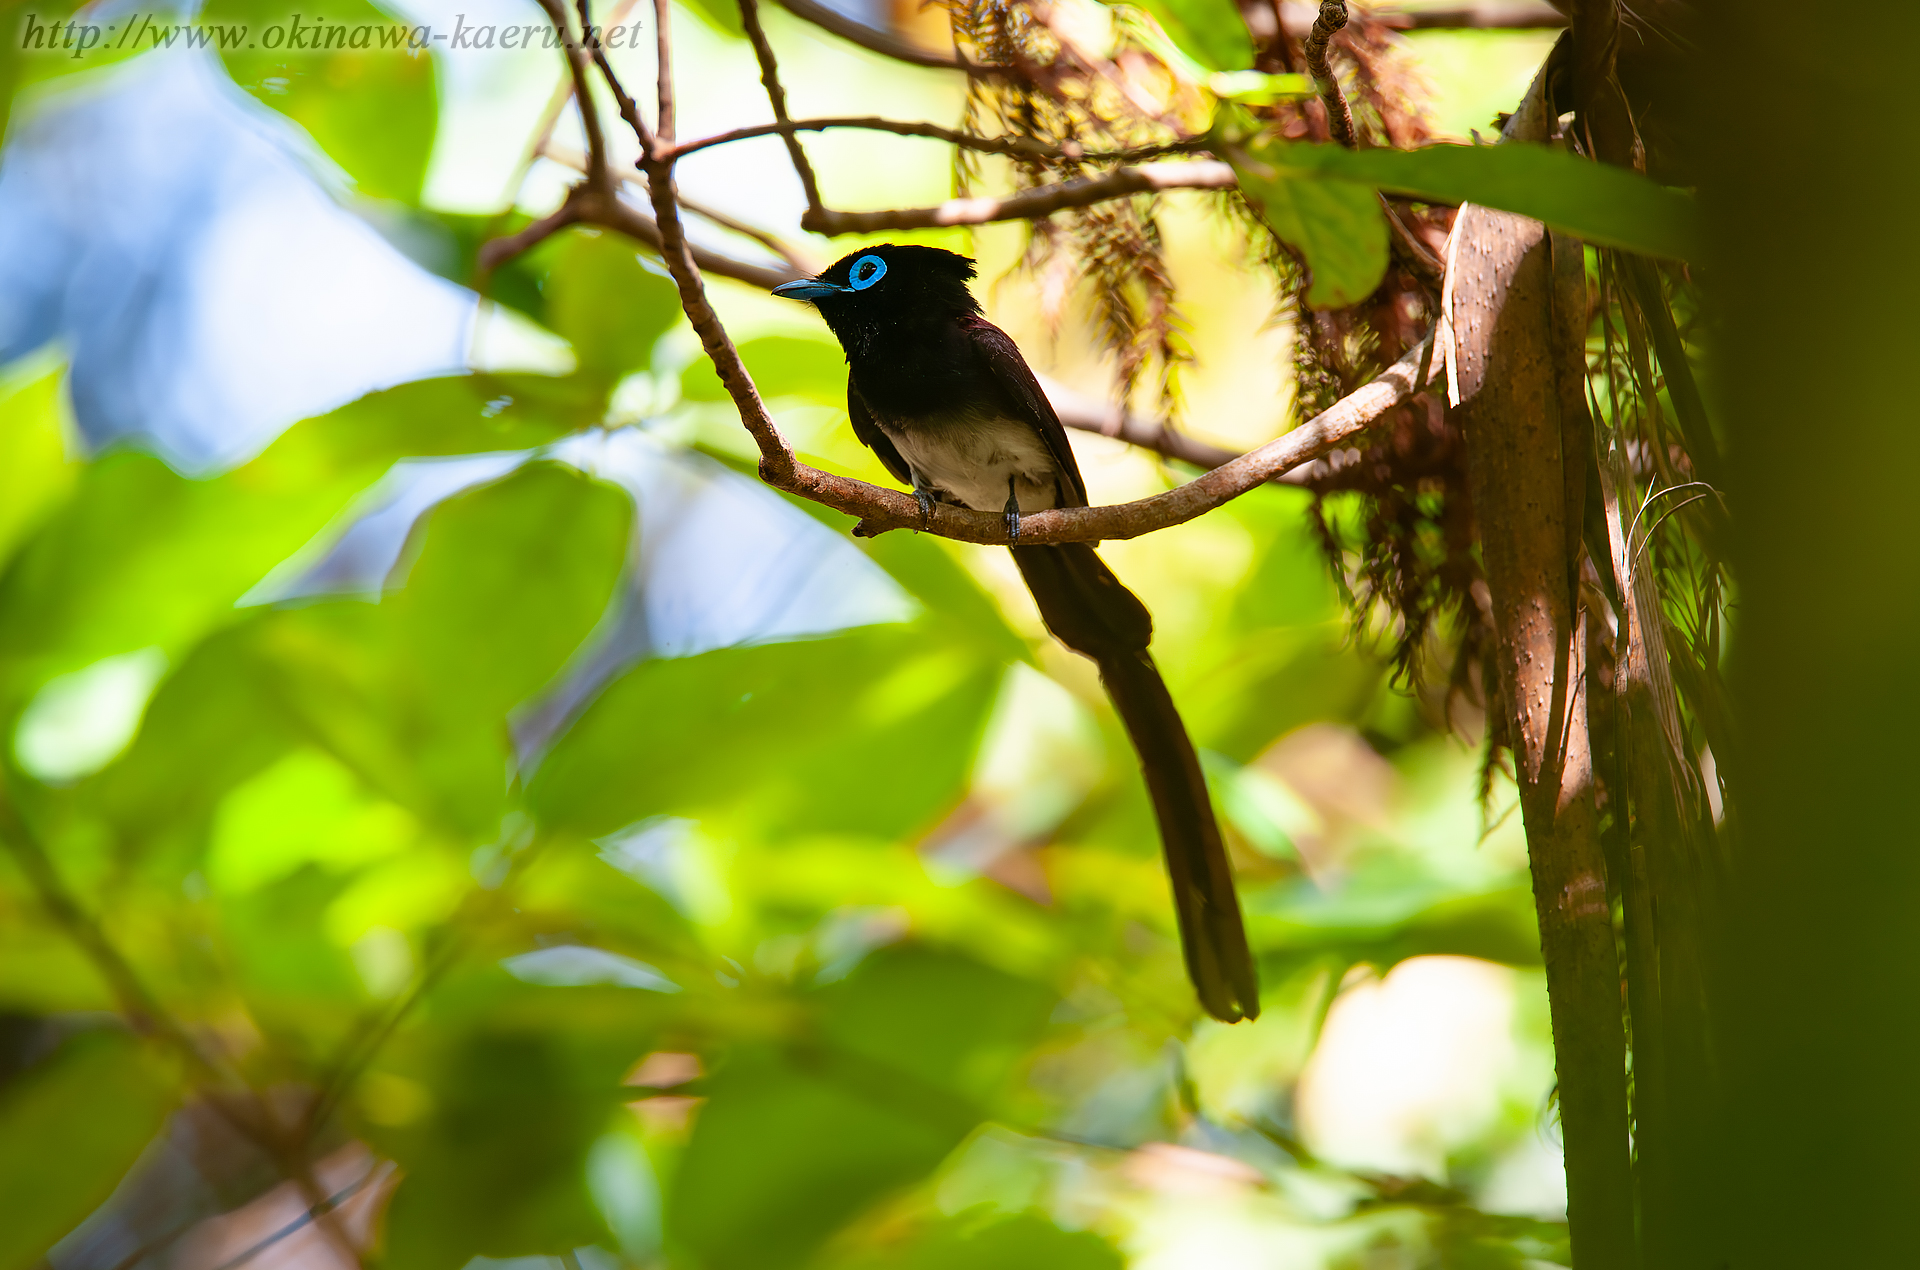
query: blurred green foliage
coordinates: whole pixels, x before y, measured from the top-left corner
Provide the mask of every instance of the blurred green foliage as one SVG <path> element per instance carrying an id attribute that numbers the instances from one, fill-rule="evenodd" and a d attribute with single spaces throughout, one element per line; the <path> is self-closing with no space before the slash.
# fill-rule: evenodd
<path id="1" fill-rule="evenodd" d="M 543 753 L 517 749 L 514 725 L 605 632 L 643 543 L 628 492 L 554 460 L 547 446 L 604 426 L 624 382 L 650 384 L 653 428 L 726 456 L 735 426 L 705 360 L 687 364 L 673 287 L 625 239 L 573 229 L 493 275 L 493 294 L 573 347 L 570 376 L 471 374 L 405 384 L 301 423 L 233 471 L 190 479 L 134 448 L 69 459 L 58 366 L 17 366 L 0 394 L 0 703 L 10 842 L 44 851 L 60 889 L 0 854 L 0 1006 L 54 1041 L 10 1048 L 0 1081 L 0 1270 L 28 1266 L 100 1204 L 178 1107 L 289 1092 L 320 1113 L 307 1146 L 357 1139 L 399 1166 L 378 1256 L 407 1270 L 592 1248 L 628 1264 L 700 1267 L 1110 1270 L 1136 1231 L 1091 1192 L 1136 1194 L 1141 1147 L 1181 1142 L 1236 1162 L 1266 1208 L 1322 1230 L 1329 1258 L 1388 1244 L 1477 1268 L 1555 1255 L 1552 1224 L 1501 1219 L 1284 1153 L 1294 1086 L 1330 998 L 1349 968 L 1449 952 L 1528 968 L 1538 960 L 1531 901 L 1515 858 L 1478 847 L 1472 758 L 1356 647 L 1293 490 L 1261 489 L 1214 517 L 1243 566 L 1195 568 L 1189 539 L 1158 566 L 1208 616 L 1159 652 L 1216 782 L 1270 999 L 1258 1032 L 1201 1022 L 1182 973 L 1150 812 L 1125 742 L 1099 694 L 979 572 L 974 549 L 901 533 L 856 545 L 918 608 L 907 620 L 624 665 Z M 432 59 L 387 53 L 228 55 L 239 84 L 302 126 L 368 197 L 397 201 L 447 249 L 434 268 L 467 282 L 478 243 L 524 222 L 418 208 L 438 111 Z M 356 520 L 396 461 L 508 452 L 523 461 L 425 513 L 377 595 L 275 600 Z M 1315 302 L 1342 303 L 1385 266 L 1385 234 L 1368 185 L 1293 178 L 1257 187 L 1269 219 L 1315 263 Z M 1371 817 L 1335 823 L 1289 783 L 1273 744 L 1316 723 L 1362 747 L 1398 785 Z M 841 409 L 845 366 L 824 341 L 767 334 L 742 345 L 763 393 L 784 413 Z M 1246 62 L 1228 7 L 1169 3 L 1152 8 L 1199 61 L 1230 70 Z M 170 1022 L 129 1027 L 112 957 L 123 957 Z M 837 419 L 810 459 L 884 480 Z M 217 0 L 203 20 L 263 21 L 259 4 Z M 63 742 L 57 724 L 65 701 L 94 733 Z M 1035 691 L 1049 692 L 1042 746 L 1029 736 Z M 328 21 L 389 20 L 361 4 Z M 700 11 L 735 30 L 728 4 Z M 188 1039 L 218 1074 L 185 1060 Z"/>

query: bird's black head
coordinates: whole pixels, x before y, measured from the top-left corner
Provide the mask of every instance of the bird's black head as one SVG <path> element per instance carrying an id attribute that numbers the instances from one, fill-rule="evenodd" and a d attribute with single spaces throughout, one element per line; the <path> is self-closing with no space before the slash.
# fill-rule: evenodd
<path id="1" fill-rule="evenodd" d="M 773 289 L 773 294 L 811 302 L 845 345 L 858 332 L 981 312 L 967 285 L 977 272 L 973 260 L 946 250 L 925 246 L 885 244 L 859 250 L 840 259 L 814 278 L 787 283 Z"/>

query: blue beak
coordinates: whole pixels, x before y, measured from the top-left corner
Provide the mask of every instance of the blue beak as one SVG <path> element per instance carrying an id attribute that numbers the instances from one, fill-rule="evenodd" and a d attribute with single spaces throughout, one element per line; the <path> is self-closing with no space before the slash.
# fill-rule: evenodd
<path id="1" fill-rule="evenodd" d="M 799 300 L 815 300 L 826 296 L 845 293 L 851 289 L 816 279 L 803 279 L 780 285 L 772 289 L 772 295 Z"/>

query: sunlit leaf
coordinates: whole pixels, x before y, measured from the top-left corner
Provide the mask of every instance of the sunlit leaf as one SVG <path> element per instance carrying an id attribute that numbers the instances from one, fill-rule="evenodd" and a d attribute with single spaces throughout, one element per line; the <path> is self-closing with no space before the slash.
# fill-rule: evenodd
<path id="1" fill-rule="evenodd" d="M 434 137 L 438 108 L 433 60 L 420 32 L 404 20 L 361 0 L 338 0 L 321 13 L 292 13 L 272 0 L 212 0 L 196 17 L 196 29 L 237 33 L 213 39 L 234 79 L 254 97 L 300 124 L 370 197 L 413 203 L 419 198 Z"/>
<path id="2" fill-rule="evenodd" d="M 1254 52 L 1245 23 L 1230 0 L 1143 0 L 1143 5 L 1181 49 L 1194 60 L 1215 71 L 1236 71 L 1251 66 Z"/>
<path id="3" fill-rule="evenodd" d="M 503 777 L 509 758 L 507 714 L 552 680 L 603 616 L 628 550 L 633 505 L 624 492 L 557 465 L 542 463 L 445 502 L 416 529 L 417 551 L 402 587 L 376 609 L 350 600 L 280 614 L 266 635 L 280 694 L 308 734 L 393 800 L 460 834 L 486 834 L 496 827 L 507 795 Z"/>
<path id="4" fill-rule="evenodd" d="M 567 235 L 555 254 L 545 285 L 547 323 L 571 343 L 578 358 L 581 377 L 610 387 L 625 373 L 648 366 L 655 341 L 681 317 L 678 293 L 672 281 L 655 269 L 644 266 L 631 239 L 606 231 L 579 228 Z"/>
<path id="5" fill-rule="evenodd" d="M 545 758 L 529 794 L 541 819 L 596 837 L 652 814 L 697 814 L 718 808 L 798 829 L 903 832 L 935 815 L 966 770 L 998 680 L 999 666 L 915 637 L 914 628 L 890 625 L 823 639 L 711 652 L 699 656 L 643 662 L 610 687 Z M 919 653 L 925 660 L 901 662 L 904 653 Z"/>
<path id="6" fill-rule="evenodd" d="M 1243 166 L 1240 170 L 1241 189 L 1277 238 L 1299 251 L 1312 275 L 1305 301 L 1314 308 L 1337 308 L 1359 303 L 1379 285 L 1388 264 L 1388 228 L 1372 187 L 1319 175 L 1290 176 L 1270 167 Z"/>
<path id="7" fill-rule="evenodd" d="M 966 1213 L 920 1233 L 903 1248 L 896 1245 L 856 1254 L 843 1263 L 845 1270 L 970 1270 L 989 1266 L 997 1270 L 1121 1270 L 1126 1261 L 1117 1249 L 1092 1231 L 1067 1231 L 1035 1213 L 1021 1213 L 1009 1217 L 991 1213 Z"/>
<path id="8" fill-rule="evenodd" d="M 766 336 L 741 343 L 739 350 L 763 398 L 800 396 L 835 405 L 845 405 L 847 376 L 845 359 L 838 346 L 827 341 L 783 336 Z M 721 401 L 729 399 L 710 360 L 704 356 L 694 359 L 682 373 L 681 392 L 688 400 Z"/>
<path id="9" fill-rule="evenodd" d="M 1269 222 L 1284 239 L 1288 233 L 1272 217 L 1270 188 L 1300 182 L 1359 183 L 1394 194 L 1447 203 L 1470 202 L 1531 217 L 1595 244 L 1671 259 L 1696 259 L 1699 247 L 1696 210 L 1691 196 L 1621 167 L 1588 161 L 1556 147 L 1510 142 L 1489 146 L 1433 145 L 1414 150 L 1383 148 L 1348 150 L 1341 147 L 1262 138 L 1247 141 L 1243 159 L 1236 160 L 1244 185 L 1269 205 Z"/>
<path id="10" fill-rule="evenodd" d="M 0 716 L 8 718 L 45 679 L 135 649 L 159 647 L 172 661 L 211 629 L 236 619 L 235 601 L 311 540 L 398 458 L 537 445 L 598 418 L 598 408 L 581 413 L 578 384 L 529 376 L 473 375 L 421 381 L 371 395 L 324 416 L 298 424 L 253 461 L 217 479 L 186 479 L 150 456 L 128 451 L 113 452 L 87 466 L 74 493 L 21 547 L 0 577 Z"/>
<path id="11" fill-rule="evenodd" d="M 64 422 L 63 367 L 34 359 L 31 365 L 0 381 L 0 565 L 29 530 L 70 492 L 79 478 L 79 466 L 69 454 Z"/>

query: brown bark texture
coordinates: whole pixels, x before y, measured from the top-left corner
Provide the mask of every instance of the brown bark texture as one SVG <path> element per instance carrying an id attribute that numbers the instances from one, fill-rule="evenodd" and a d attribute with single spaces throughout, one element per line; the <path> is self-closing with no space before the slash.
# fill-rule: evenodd
<path id="1" fill-rule="evenodd" d="M 1586 638 L 1576 600 L 1579 495 L 1585 489 L 1587 422 L 1583 398 L 1566 380 L 1579 372 L 1584 316 L 1556 318 L 1556 289 L 1570 290 L 1568 277 L 1556 275 L 1554 241 L 1538 221 L 1468 205 L 1454 228 L 1444 306 L 1452 337 L 1448 395 L 1467 445 L 1469 476 L 1496 636 L 1490 691 L 1512 754 L 1527 836 L 1549 993 L 1568 1181 L 1572 1251 L 1579 1270 L 1613 1270 L 1638 1264 L 1619 972 L 1593 786 L 1585 688 Z M 1535 140 L 1551 125 L 1538 82 L 1507 134 Z M 1563 261 L 1578 247 L 1565 243 Z"/>

